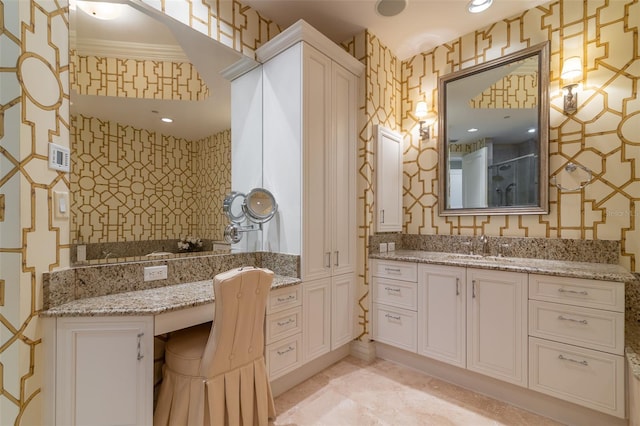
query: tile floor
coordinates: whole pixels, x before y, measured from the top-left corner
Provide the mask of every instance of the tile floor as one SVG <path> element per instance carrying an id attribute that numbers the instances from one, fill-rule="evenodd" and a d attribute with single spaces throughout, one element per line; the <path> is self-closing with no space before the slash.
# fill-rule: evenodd
<path id="1" fill-rule="evenodd" d="M 547 426 L 559 424 L 548 419 L 465 389 L 391 362 L 379 359 L 369 364 L 352 357 L 348 357 L 274 399 L 278 415 L 273 426 L 340 425 L 358 426 L 377 425 L 397 425 L 402 426 L 421 425 L 459 425 L 470 426 L 493 425 L 524 425 Z"/>

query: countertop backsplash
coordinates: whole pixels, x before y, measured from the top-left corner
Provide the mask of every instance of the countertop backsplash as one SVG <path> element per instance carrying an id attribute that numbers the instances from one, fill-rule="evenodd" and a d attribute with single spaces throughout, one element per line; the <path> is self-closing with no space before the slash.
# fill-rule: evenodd
<path id="1" fill-rule="evenodd" d="M 293 255 L 265 252 L 253 252 L 216 255 L 206 254 L 193 256 L 124 263 L 110 263 L 98 265 L 76 267 L 43 274 L 43 311 L 74 300 L 86 298 L 161 287 L 183 283 L 211 280 L 216 274 L 234 268 L 247 265 L 267 268 L 279 275 L 300 278 L 300 261 L 298 255 Z M 143 281 L 144 266 L 168 265 L 168 279 L 152 281 Z"/>

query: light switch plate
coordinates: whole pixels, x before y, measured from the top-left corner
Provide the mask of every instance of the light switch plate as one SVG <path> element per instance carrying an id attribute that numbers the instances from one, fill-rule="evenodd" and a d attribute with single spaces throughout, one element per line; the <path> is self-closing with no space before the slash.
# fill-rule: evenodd
<path id="1" fill-rule="evenodd" d="M 68 192 L 64 192 L 54 191 L 53 196 L 54 200 L 54 217 L 57 219 L 64 219 L 69 217 L 69 197 Z"/>
<path id="2" fill-rule="evenodd" d="M 390 242 L 388 243 L 387 244 L 389 253 L 390 252 L 395 251 L 395 242 Z"/>
<path id="3" fill-rule="evenodd" d="M 387 253 L 388 247 L 387 243 L 380 243 L 379 248 L 379 252 L 381 253 L 385 253 L 386 251 Z"/>

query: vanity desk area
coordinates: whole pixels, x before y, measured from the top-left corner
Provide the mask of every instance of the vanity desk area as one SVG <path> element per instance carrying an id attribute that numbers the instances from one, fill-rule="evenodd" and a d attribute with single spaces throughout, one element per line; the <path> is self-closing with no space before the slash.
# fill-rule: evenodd
<path id="1" fill-rule="evenodd" d="M 244 253 L 240 254 L 168 259 L 164 261 L 102 265 L 78 268 L 52 273 L 46 277 L 46 294 L 51 304 L 40 314 L 43 320 L 45 357 L 50 366 L 44 389 L 45 405 L 51 424 L 94 424 L 97 418 L 104 424 L 152 424 L 155 379 L 162 365 L 162 351 L 158 351 L 156 337 L 180 329 L 213 321 L 215 305 L 212 277 L 215 273 L 243 265 L 268 265 L 273 269 L 292 274 L 298 257 L 268 253 Z M 290 342 L 291 338 L 301 340 L 301 279 L 276 273 L 267 305 L 266 338 L 267 368 L 273 378 L 300 366 L 301 349 Z M 165 281 L 142 281 L 142 267 L 168 264 L 169 274 Z M 112 289 L 99 284 L 84 282 L 93 274 L 106 280 L 112 277 Z M 191 276 L 201 278 L 208 273 L 212 278 L 178 284 L 189 265 Z M 88 296 L 69 301 L 71 294 L 60 294 L 60 290 L 70 287 L 72 294 L 84 293 Z"/>
<path id="2" fill-rule="evenodd" d="M 592 259 L 588 261 L 530 258 L 508 257 L 435 251 L 398 249 L 387 253 L 371 252 L 370 257 L 372 336 L 379 357 L 396 361 L 460 385 L 570 424 L 626 424 L 627 416 L 637 416 L 634 398 L 627 402 L 626 380 L 630 382 L 629 390 L 633 392 L 633 378 L 640 380 L 636 371 L 628 372 L 634 365 L 630 354 L 639 342 L 634 339 L 629 312 L 630 296 L 626 297 L 627 312 L 625 317 L 625 287 L 637 290 L 634 276 L 616 263 L 597 263 Z M 467 247 L 478 239 L 466 238 L 467 242 L 451 244 L 456 237 L 447 236 L 431 247 L 441 250 L 446 246 Z M 403 248 L 402 238 L 407 237 L 405 247 L 417 248 L 421 236 L 402 236 L 395 244 Z M 562 249 L 555 253 L 599 253 L 590 246 L 575 251 Z M 424 241 L 437 241 L 439 236 L 424 236 Z M 501 247 L 494 240 L 508 239 L 495 236 L 492 247 Z M 545 251 L 554 254 L 553 247 Z"/>

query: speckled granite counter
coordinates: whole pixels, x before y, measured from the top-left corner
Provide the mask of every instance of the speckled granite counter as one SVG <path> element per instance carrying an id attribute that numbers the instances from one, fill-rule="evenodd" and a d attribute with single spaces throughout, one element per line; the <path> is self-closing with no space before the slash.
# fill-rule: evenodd
<path id="1" fill-rule="evenodd" d="M 629 362 L 629 366 L 637 380 L 640 380 L 640 321 L 635 319 L 630 319 L 626 321 L 625 328 L 625 352 L 627 359 Z"/>
<path id="2" fill-rule="evenodd" d="M 168 312 L 202 305 L 214 302 L 213 280 L 206 280 L 189 283 L 173 285 L 162 287 L 87 298 L 72 301 L 41 312 L 40 315 L 46 317 L 92 316 L 156 315 Z M 272 289 L 298 284 L 302 281 L 298 278 L 275 275 Z"/>
<path id="3" fill-rule="evenodd" d="M 508 271 L 591 279 L 625 282 L 635 280 L 634 276 L 621 266 L 612 264 L 594 263 L 527 258 L 519 258 L 471 255 L 467 255 L 455 253 L 435 252 L 412 250 L 398 250 L 393 252 L 370 254 L 369 258 L 401 261 L 459 266 Z"/>

